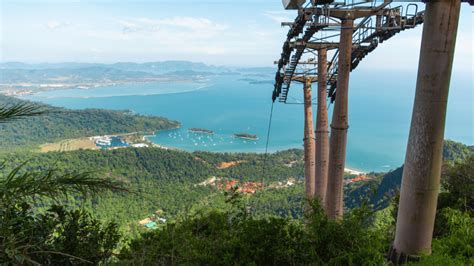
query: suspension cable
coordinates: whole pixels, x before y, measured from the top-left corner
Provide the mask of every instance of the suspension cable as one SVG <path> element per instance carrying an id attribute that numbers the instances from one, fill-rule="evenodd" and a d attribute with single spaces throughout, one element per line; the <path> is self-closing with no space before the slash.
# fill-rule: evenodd
<path id="1" fill-rule="evenodd" d="M 263 165 L 262 170 L 262 179 L 261 184 L 262 182 L 262 188 L 264 185 L 264 180 L 266 172 L 266 166 L 268 154 L 268 149 L 270 136 L 272 121 L 274 106 L 274 102 L 272 101 L 269 117 L 269 121 L 267 131 L 266 143 L 264 157 Z"/>

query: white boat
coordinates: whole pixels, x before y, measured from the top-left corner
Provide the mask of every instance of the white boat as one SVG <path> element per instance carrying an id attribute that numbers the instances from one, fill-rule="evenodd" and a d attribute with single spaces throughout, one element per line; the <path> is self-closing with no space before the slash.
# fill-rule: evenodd
<path id="1" fill-rule="evenodd" d="M 107 137 L 102 138 L 98 139 L 97 139 L 95 143 L 97 144 L 95 145 L 104 146 L 110 146 L 111 144 L 111 139 Z"/>

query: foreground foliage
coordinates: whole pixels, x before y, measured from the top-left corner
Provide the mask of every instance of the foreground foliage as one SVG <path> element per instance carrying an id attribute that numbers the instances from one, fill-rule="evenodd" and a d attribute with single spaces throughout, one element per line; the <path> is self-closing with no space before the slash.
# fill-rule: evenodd
<path id="1" fill-rule="evenodd" d="M 444 190 L 439 196 L 438 203 L 438 209 L 435 224 L 433 246 L 433 255 L 422 258 L 420 263 L 424 265 L 474 265 L 474 156 L 469 156 L 464 159 L 448 163 L 445 165 L 442 178 L 442 186 Z"/>
<path id="2" fill-rule="evenodd" d="M 162 230 L 145 233 L 140 239 L 133 240 L 129 247 L 120 254 L 121 261 L 125 263 L 171 265 L 183 264 L 192 265 L 230 265 L 236 263 L 240 265 L 284 265 L 307 264 L 358 265 L 366 263 L 376 265 L 386 263 L 383 254 L 386 240 L 381 232 L 367 228 L 369 213 L 360 210 L 352 212 L 345 220 L 339 222 L 328 220 L 316 203 L 313 211 L 305 221 L 279 217 L 270 217 L 259 219 L 247 214 L 246 208 L 231 208 L 226 211 L 211 210 L 199 213 L 175 223 L 169 224 Z"/>
<path id="3" fill-rule="evenodd" d="M 93 177 L 87 173 L 60 173 L 55 169 L 36 171 L 24 169 L 24 165 L 20 165 L 10 172 L 1 172 L 0 177 L 0 264 L 6 263 L 19 264 L 67 264 L 96 263 L 107 260 L 112 254 L 112 250 L 117 247 L 120 237 L 117 224 L 113 223 L 104 224 L 84 210 L 76 209 L 69 209 L 64 205 L 56 205 L 71 195 L 76 195 L 76 197 L 95 196 L 107 190 L 118 191 L 124 191 L 123 187 L 117 181 Z M 47 211 L 41 211 L 43 206 L 47 207 Z"/>
<path id="4" fill-rule="evenodd" d="M 72 196 L 79 197 L 95 196 L 108 190 L 117 192 L 126 190 L 122 183 L 109 179 L 95 177 L 90 173 L 66 171 L 60 171 L 53 168 L 36 170 L 26 167 L 24 161 L 9 171 L 4 164 L 0 165 L 0 265 L 21 264 L 35 265 L 46 264 L 60 265 L 83 264 L 95 264 L 107 260 L 111 257 L 113 249 L 117 247 L 120 236 L 118 232 L 117 225 L 113 223 L 103 224 L 83 210 L 68 210 L 65 205 L 56 205 Z M 0 107 L 0 124 L 26 117 L 36 116 L 44 113 L 39 106 L 23 103 Z M 45 211 L 40 211 L 45 207 L 49 208 Z"/>
<path id="5" fill-rule="evenodd" d="M 271 216 L 264 218 L 257 218 L 241 198 L 236 202 L 232 196 L 229 201 L 234 202 L 232 206 L 225 210 L 205 209 L 171 223 L 162 229 L 145 233 L 131 241 L 130 245 L 121 252 L 120 258 L 122 263 L 173 265 L 183 264 L 190 265 L 226 265 L 230 264 L 249 265 L 293 265 L 297 264 L 328 265 L 386 265 L 385 254 L 393 238 L 395 222 L 390 216 L 396 215 L 396 205 L 375 216 L 365 207 L 354 209 L 340 221 L 329 221 L 315 202 L 312 211 L 304 220 Z M 474 265 L 474 218 L 469 203 L 474 191 L 471 186 L 465 186 L 473 182 L 472 157 L 448 166 L 443 176 L 444 190 L 436 220 L 436 228 L 433 243 L 433 254 L 413 263 L 419 265 Z"/>

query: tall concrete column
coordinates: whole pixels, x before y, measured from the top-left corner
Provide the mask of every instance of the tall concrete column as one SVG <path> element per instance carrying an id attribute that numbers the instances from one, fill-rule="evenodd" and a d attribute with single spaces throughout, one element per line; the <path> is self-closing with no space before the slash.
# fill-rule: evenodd
<path id="1" fill-rule="evenodd" d="M 324 47 L 323 49 L 318 50 L 318 98 L 317 107 L 316 130 L 316 151 L 315 158 L 316 162 L 315 173 L 315 196 L 320 200 L 321 206 L 325 207 L 325 200 L 327 188 L 328 172 L 329 150 L 328 116 L 326 100 L 327 102 L 327 51 Z"/>
<path id="2" fill-rule="evenodd" d="M 327 214 L 330 219 L 338 219 L 343 217 L 343 180 L 346 154 L 346 150 L 348 123 L 348 89 L 351 63 L 352 41 L 353 25 L 354 21 L 351 19 L 343 19 L 342 24 L 339 48 L 338 70 L 336 98 L 332 117 L 329 159 L 328 178 L 328 187 L 326 197 L 326 208 Z"/>
<path id="3" fill-rule="evenodd" d="M 315 172 L 315 149 L 314 136 L 312 106 L 311 97 L 311 85 L 312 79 L 308 77 L 304 82 L 304 115 L 305 120 L 304 125 L 305 125 L 304 134 L 304 153 L 305 167 L 304 165 L 305 173 L 305 185 L 306 197 L 311 200 L 314 196 Z"/>
<path id="4" fill-rule="evenodd" d="M 460 0 L 439 0 L 427 2 L 422 38 L 415 98 L 401 187 L 401 190 L 395 240 L 390 255 L 392 260 L 398 262 L 404 262 L 412 256 L 431 253 L 431 245 L 440 181 L 445 120 L 449 88 L 456 38 L 460 9 Z"/>

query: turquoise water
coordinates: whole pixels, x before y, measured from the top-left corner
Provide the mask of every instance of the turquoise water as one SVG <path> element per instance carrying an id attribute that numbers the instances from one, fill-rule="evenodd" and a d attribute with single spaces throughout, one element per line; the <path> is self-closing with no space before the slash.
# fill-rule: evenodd
<path id="1" fill-rule="evenodd" d="M 273 73 L 268 73 L 268 76 L 253 76 L 233 75 L 212 77 L 205 81 L 197 82 L 173 82 L 146 84 L 139 83 L 84 90 L 66 90 L 41 93 L 27 98 L 67 108 L 79 109 L 86 108 L 129 109 L 141 114 L 162 116 L 180 121 L 184 127 L 179 129 L 160 132 L 149 139 L 161 145 L 192 151 L 199 150 L 226 152 L 264 152 L 271 102 L 271 94 L 273 86 L 270 82 L 261 84 L 250 84 L 242 78 L 271 80 Z M 349 118 L 350 124 L 348 140 L 347 167 L 368 171 L 385 171 L 396 168 L 403 163 L 408 135 L 417 73 L 377 73 L 353 72 L 351 77 L 349 107 L 350 111 Z M 473 107 L 472 80 L 469 75 L 464 76 L 453 74 L 447 118 L 446 138 L 473 145 Z M 303 106 L 299 104 L 287 104 L 275 103 L 269 145 L 269 151 L 274 151 L 292 148 L 302 148 L 303 140 Z M 255 141 L 236 139 L 232 135 L 241 132 L 245 132 L 258 135 L 259 140 Z M 293 86 L 290 94 L 289 102 L 302 102 L 301 88 Z M 215 135 L 191 133 L 186 130 L 193 127 L 215 130 Z"/>
<path id="2" fill-rule="evenodd" d="M 66 98 L 70 97 L 79 98 L 98 98 L 105 97 L 126 96 L 139 95 L 143 96 L 165 94 L 180 93 L 194 91 L 202 89 L 209 85 L 208 81 L 202 80 L 203 81 L 195 82 L 186 81 L 176 82 L 164 81 L 160 82 L 138 83 L 120 84 L 108 86 L 83 89 L 74 89 L 64 90 L 46 91 L 38 93 L 34 98 L 38 98 L 41 99 L 46 98 L 50 99 L 55 98 Z"/>

